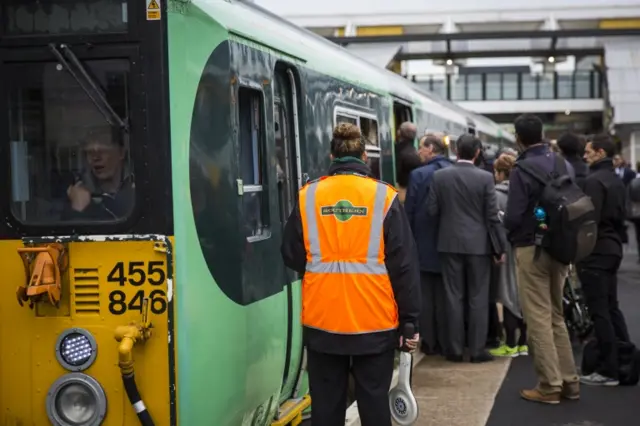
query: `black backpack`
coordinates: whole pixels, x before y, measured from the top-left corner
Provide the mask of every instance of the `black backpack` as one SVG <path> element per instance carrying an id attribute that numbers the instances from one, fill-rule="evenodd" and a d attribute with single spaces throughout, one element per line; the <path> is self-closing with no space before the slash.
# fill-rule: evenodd
<path id="1" fill-rule="evenodd" d="M 595 246 L 597 235 L 597 224 L 595 220 L 595 212 L 590 197 L 586 196 L 569 175 L 564 159 L 558 155 L 554 155 L 555 161 L 554 170 L 551 174 L 540 169 L 538 165 L 525 159 L 515 165 L 541 183 L 543 187 L 537 206 L 542 208 L 546 213 L 546 219 L 547 229 L 541 233 L 541 240 L 536 243 L 543 249 L 555 260 L 565 265 L 576 263 L 590 254 Z"/>

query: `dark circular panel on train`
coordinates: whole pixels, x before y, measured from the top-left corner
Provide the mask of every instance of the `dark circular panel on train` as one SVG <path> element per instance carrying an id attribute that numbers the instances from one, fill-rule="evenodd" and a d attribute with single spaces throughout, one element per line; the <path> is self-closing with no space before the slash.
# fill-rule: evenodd
<path id="1" fill-rule="evenodd" d="M 229 43 L 225 41 L 216 47 L 206 63 L 197 89 L 192 118 L 190 137 L 190 190 L 195 224 L 201 249 L 209 270 L 217 284 L 227 297 L 239 304 L 243 304 L 242 272 L 242 261 L 243 239 L 239 234 L 239 223 L 237 211 L 238 197 L 235 185 L 236 179 L 234 152 L 233 146 L 234 136 L 231 126 L 232 121 L 230 115 L 233 110 L 231 105 Z"/>

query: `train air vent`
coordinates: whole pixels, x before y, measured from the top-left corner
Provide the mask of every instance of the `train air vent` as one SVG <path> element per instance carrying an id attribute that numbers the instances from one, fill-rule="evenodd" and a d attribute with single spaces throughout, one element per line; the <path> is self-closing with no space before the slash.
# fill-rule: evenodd
<path id="1" fill-rule="evenodd" d="M 76 315 L 94 315 L 100 313 L 99 288 L 99 273 L 97 268 L 73 268 L 73 310 Z"/>

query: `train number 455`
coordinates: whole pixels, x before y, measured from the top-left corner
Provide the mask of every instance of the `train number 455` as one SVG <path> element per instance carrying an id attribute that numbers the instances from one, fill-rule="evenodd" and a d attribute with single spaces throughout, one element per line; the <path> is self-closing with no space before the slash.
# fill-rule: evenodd
<path id="1" fill-rule="evenodd" d="M 109 273 L 107 277 L 107 281 L 117 283 L 121 286 L 130 285 L 136 287 L 141 286 L 147 282 L 153 286 L 159 286 L 165 283 L 166 279 L 166 275 L 163 261 L 149 261 L 149 262 L 137 261 L 127 262 L 127 267 L 125 267 L 125 262 L 118 262 Z M 126 293 L 122 290 L 114 290 L 109 293 L 109 310 L 112 315 L 123 315 L 126 311 L 130 310 L 142 312 L 143 302 L 145 295 L 145 291 L 140 288 L 128 302 Z M 148 297 L 150 300 L 150 309 L 153 314 L 161 314 L 165 312 L 167 308 L 166 294 L 164 290 L 160 289 L 155 289 L 149 292 Z"/>

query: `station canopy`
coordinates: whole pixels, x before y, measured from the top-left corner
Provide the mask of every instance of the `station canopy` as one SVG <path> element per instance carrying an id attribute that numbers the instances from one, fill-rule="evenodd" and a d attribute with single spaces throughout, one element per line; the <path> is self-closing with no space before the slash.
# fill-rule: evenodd
<path id="1" fill-rule="evenodd" d="M 550 57 L 603 55 L 605 43 L 613 39 L 640 36 L 640 28 L 568 28 L 553 30 L 545 30 L 527 27 L 527 23 L 518 24 L 518 29 L 491 29 L 490 23 L 484 23 L 480 29 L 478 24 L 458 24 L 459 32 L 440 33 L 440 25 L 423 26 L 425 32 L 417 32 L 415 28 L 401 34 L 385 35 L 339 36 L 325 36 L 330 40 L 345 47 L 354 53 L 383 67 L 391 61 L 430 60 L 443 61 L 472 58 L 523 57 Z"/>

